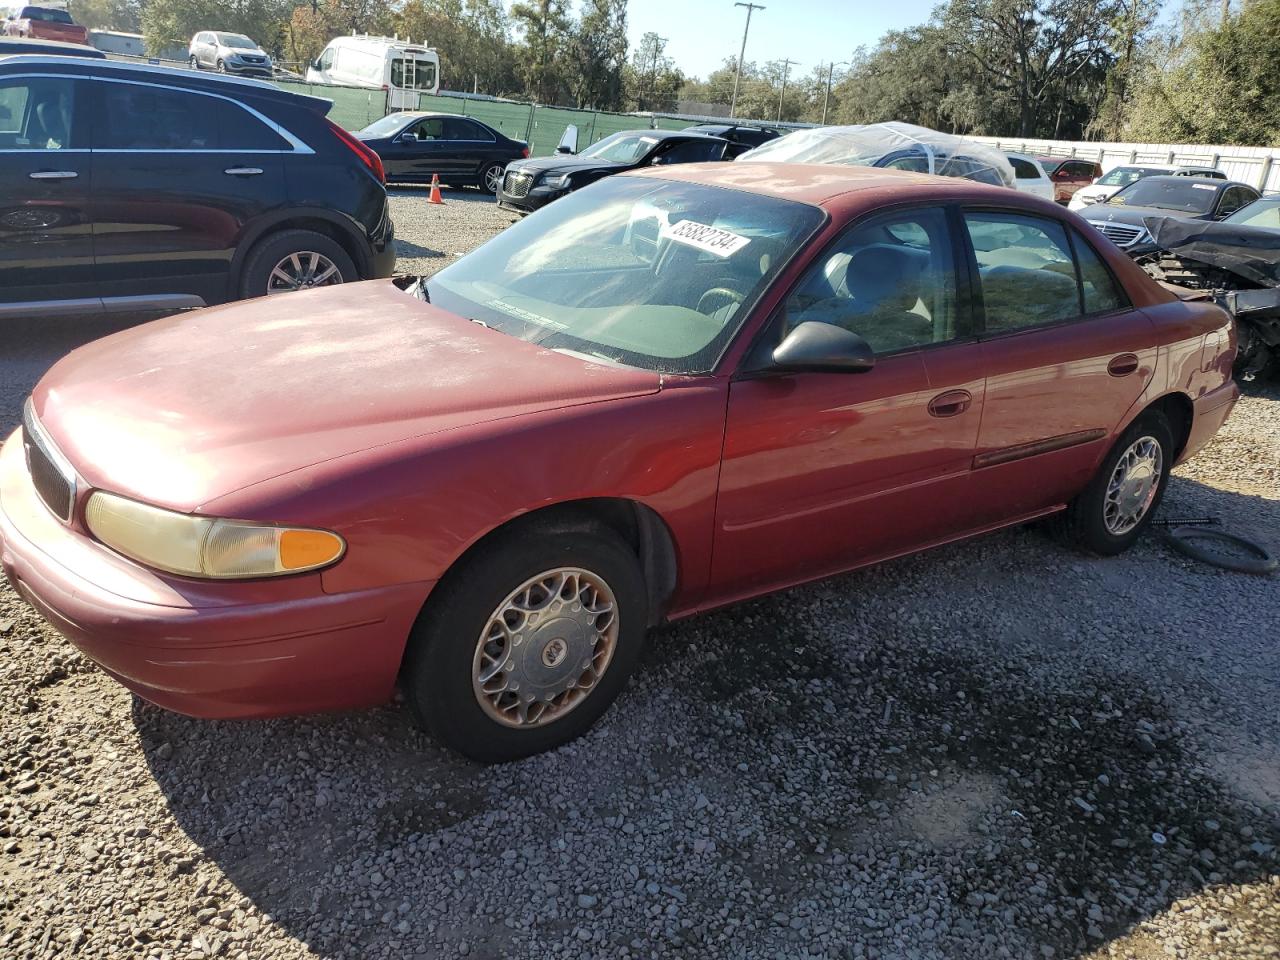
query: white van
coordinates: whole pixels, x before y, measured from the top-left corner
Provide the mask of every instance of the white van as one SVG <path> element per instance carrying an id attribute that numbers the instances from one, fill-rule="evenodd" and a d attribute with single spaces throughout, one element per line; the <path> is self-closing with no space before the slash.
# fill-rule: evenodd
<path id="1" fill-rule="evenodd" d="M 436 94 L 439 89 L 439 59 L 435 49 L 391 38 L 362 35 L 336 37 L 308 68 L 305 79 L 309 82 L 376 88 L 388 91 L 388 108 L 392 110 L 418 109 L 418 93 Z"/>

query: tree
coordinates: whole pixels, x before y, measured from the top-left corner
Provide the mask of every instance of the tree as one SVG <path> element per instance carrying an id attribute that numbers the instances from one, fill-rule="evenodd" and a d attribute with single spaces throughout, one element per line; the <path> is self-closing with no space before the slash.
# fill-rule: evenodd
<path id="1" fill-rule="evenodd" d="M 1280 22 L 1280 0 L 1254 0 L 1216 25 L 1192 8 L 1182 30 L 1154 48 L 1139 86 L 1138 97 L 1126 128 L 1128 136 L 1157 141 L 1271 146 L 1280 141 Z"/>
<path id="2" fill-rule="evenodd" d="M 627 0 L 587 0 L 586 7 L 571 36 L 569 62 L 574 66 L 570 86 L 576 106 L 618 111 L 624 107 L 625 97 L 624 72 L 627 60 Z"/>
<path id="3" fill-rule="evenodd" d="M 666 42 L 654 32 L 648 32 L 643 35 L 626 69 L 627 99 L 634 109 L 644 111 L 667 112 L 674 111 L 685 83 L 684 75 L 678 69 L 673 60 L 662 53 Z"/>
<path id="4" fill-rule="evenodd" d="M 135 33 L 141 31 L 142 0 L 69 0 L 68 11 L 76 22 L 92 29 L 101 29 Z"/>
<path id="5" fill-rule="evenodd" d="M 397 33 L 428 44 L 436 49 L 441 61 L 441 84 L 447 88 L 501 95 L 520 94 L 521 82 L 516 73 L 516 57 L 509 39 L 506 15 L 500 0 L 409 0 L 394 18 L 394 28 Z"/>
<path id="6" fill-rule="evenodd" d="M 521 67 L 526 92 L 538 102 L 552 104 L 560 102 L 561 92 L 567 85 L 559 65 L 571 33 L 569 16 L 565 13 L 563 0 L 522 0 L 511 7 L 510 14 L 512 20 L 522 32 Z"/>

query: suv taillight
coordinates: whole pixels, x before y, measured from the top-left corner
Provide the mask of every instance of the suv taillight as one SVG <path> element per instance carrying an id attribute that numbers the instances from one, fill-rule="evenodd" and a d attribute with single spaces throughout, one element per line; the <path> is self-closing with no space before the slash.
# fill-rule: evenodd
<path id="1" fill-rule="evenodd" d="M 527 146 L 523 146 L 521 152 L 522 158 L 529 158 L 529 149 Z"/>
<path id="2" fill-rule="evenodd" d="M 326 117 L 325 121 L 335 136 L 354 152 L 375 176 L 379 182 L 385 184 L 386 180 L 384 166 L 378 154 L 349 132 Z"/>

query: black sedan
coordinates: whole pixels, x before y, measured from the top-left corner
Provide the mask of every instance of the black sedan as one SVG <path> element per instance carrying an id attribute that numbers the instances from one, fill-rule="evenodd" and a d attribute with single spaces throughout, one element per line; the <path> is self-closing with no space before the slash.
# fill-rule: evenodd
<path id="1" fill-rule="evenodd" d="M 1247 184 L 1232 181 L 1180 176 L 1149 176 L 1130 183 L 1103 202 L 1090 206 L 1079 212 L 1089 223 L 1124 250 L 1149 243 L 1150 237 L 1144 222 L 1147 218 L 1175 218 L 1187 220 L 1222 220 L 1260 197 L 1259 192 Z"/>
<path id="2" fill-rule="evenodd" d="M 780 132 L 768 128 L 730 124 L 703 123 L 684 128 L 687 130 L 721 137 L 729 141 L 730 145 L 726 152 L 726 159 L 734 159 L 742 153 L 759 146 L 780 136 Z"/>
<path id="3" fill-rule="evenodd" d="M 503 170 L 510 161 L 528 157 L 528 144 L 508 137 L 489 126 L 469 117 L 440 113 L 398 112 L 383 117 L 357 133 L 357 137 L 377 153 L 382 160 L 388 182 L 419 183 L 430 182 L 433 175 L 438 175 L 441 182 L 453 186 L 474 185 L 489 193 L 495 193 L 502 182 Z"/>
<path id="4" fill-rule="evenodd" d="M 523 213 L 528 213 L 570 192 L 609 175 L 636 168 L 654 165 L 725 160 L 729 142 L 722 138 L 694 132 L 653 130 L 622 131 L 603 139 L 576 155 L 564 153 L 513 163 L 508 167 L 498 195 L 499 205 Z"/>

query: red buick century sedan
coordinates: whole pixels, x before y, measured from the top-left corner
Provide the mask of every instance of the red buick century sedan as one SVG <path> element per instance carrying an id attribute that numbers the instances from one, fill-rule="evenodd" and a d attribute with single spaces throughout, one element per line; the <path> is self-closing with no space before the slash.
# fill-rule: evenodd
<path id="1" fill-rule="evenodd" d="M 537 212 L 423 283 L 368 282 L 209 309 L 142 326 L 73 351 L 41 380 L 0 456 L 0 557 L 15 588 L 76 646 L 139 696 L 188 715 L 229 718 L 360 707 L 388 701 L 399 682 L 414 714 L 443 742 L 474 758 L 497 762 L 551 748 L 581 734 L 609 707 L 633 669 L 650 625 L 1053 513 L 1069 541 L 1100 555 L 1124 551 L 1148 525 L 1173 465 L 1195 454 L 1222 425 L 1239 393 L 1231 377 L 1235 335 L 1224 311 L 1168 293 L 1073 214 L 1024 194 L 960 180 L 845 167 L 714 163 L 613 176 Z"/>

